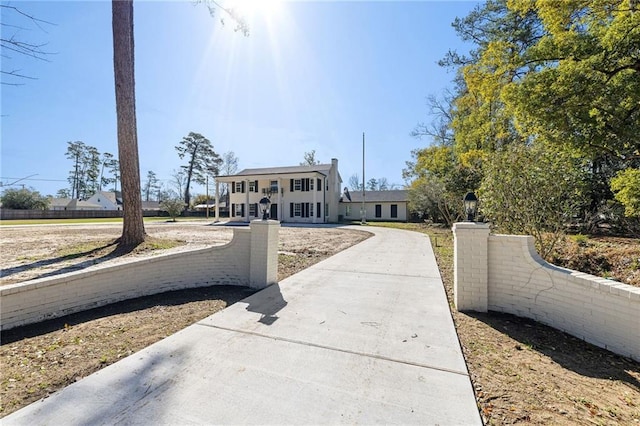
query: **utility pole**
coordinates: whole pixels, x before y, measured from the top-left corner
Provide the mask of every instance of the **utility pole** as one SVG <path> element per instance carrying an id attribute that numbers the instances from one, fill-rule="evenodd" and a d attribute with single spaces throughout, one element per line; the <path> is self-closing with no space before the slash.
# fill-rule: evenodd
<path id="1" fill-rule="evenodd" d="M 362 187 L 362 196 L 361 217 L 361 223 L 362 225 L 366 224 L 366 219 L 365 196 L 365 134 L 363 131 L 362 148 L 362 174 L 363 178 Z"/>

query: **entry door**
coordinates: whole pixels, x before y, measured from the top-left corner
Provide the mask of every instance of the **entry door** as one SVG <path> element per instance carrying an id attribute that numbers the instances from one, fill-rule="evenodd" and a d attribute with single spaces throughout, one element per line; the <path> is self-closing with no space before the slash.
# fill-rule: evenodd
<path id="1" fill-rule="evenodd" d="M 270 213 L 269 218 L 274 220 L 278 220 L 277 211 L 277 204 L 271 204 L 270 209 Z"/>

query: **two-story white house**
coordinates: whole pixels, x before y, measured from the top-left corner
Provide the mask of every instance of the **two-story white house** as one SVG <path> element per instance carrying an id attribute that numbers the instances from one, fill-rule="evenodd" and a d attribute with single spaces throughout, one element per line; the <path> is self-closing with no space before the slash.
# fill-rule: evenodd
<path id="1" fill-rule="evenodd" d="M 246 169 L 234 175 L 216 177 L 216 217 L 219 217 L 219 205 L 220 183 L 230 184 L 229 204 L 230 220 L 247 222 L 262 217 L 259 202 L 265 196 L 270 198 L 269 218 L 283 222 L 324 223 L 338 221 L 342 179 L 338 171 L 338 160 L 333 158 L 331 164 L 325 164 L 302 166 Z"/>

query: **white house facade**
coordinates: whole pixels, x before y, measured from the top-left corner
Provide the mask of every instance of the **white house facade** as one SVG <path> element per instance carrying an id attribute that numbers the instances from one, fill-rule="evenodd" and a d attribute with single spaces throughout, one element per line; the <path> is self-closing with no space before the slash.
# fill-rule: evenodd
<path id="1" fill-rule="evenodd" d="M 262 217 L 259 201 L 265 196 L 270 199 L 269 218 L 283 222 L 315 223 L 338 222 L 342 179 L 338 171 L 338 160 L 333 158 L 331 164 L 325 164 L 302 166 L 246 169 L 234 175 L 216 177 L 216 217 L 219 217 L 219 205 L 220 183 L 229 183 L 229 208 L 230 220 L 247 222 Z"/>
<path id="2" fill-rule="evenodd" d="M 98 206 L 97 209 L 102 210 L 122 210 L 122 201 L 120 197 L 120 193 L 114 192 L 98 191 L 90 197 L 87 201 L 94 204 Z"/>
<path id="3" fill-rule="evenodd" d="M 365 191 L 364 198 L 362 191 L 345 192 L 340 203 L 340 216 L 344 221 L 362 220 L 362 209 L 364 204 L 365 216 L 367 221 L 399 221 L 406 222 L 408 219 L 408 190 L 386 190 L 384 191 Z"/>

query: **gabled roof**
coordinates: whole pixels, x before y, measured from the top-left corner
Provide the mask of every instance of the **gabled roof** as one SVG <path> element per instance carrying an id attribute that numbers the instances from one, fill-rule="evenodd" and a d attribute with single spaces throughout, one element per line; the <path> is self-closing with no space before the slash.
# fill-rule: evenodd
<path id="1" fill-rule="evenodd" d="M 76 199 L 72 199 L 67 206 L 68 209 L 72 210 L 80 208 L 101 210 L 103 206 L 86 201 Z"/>
<path id="2" fill-rule="evenodd" d="M 121 194 L 118 190 L 118 192 L 109 191 L 97 191 L 92 198 L 97 195 L 105 198 L 115 205 L 119 205 L 122 204 Z"/>
<path id="3" fill-rule="evenodd" d="M 49 199 L 49 207 L 65 207 L 72 201 L 71 198 L 56 198 L 52 197 L 50 198 Z"/>
<path id="4" fill-rule="evenodd" d="M 383 191 L 365 191 L 364 202 L 408 202 L 408 190 L 385 190 Z M 363 203 L 363 195 L 362 191 L 348 191 L 352 201 L 348 200 L 346 196 L 342 196 L 341 202 Z"/>
<path id="5" fill-rule="evenodd" d="M 217 176 L 220 177 L 245 176 L 271 175 L 282 174 L 293 174 L 313 172 L 320 173 L 324 175 L 328 175 L 331 168 L 332 164 L 309 165 L 301 166 L 275 167 L 265 168 L 245 169 L 234 175 L 224 176 Z"/>

